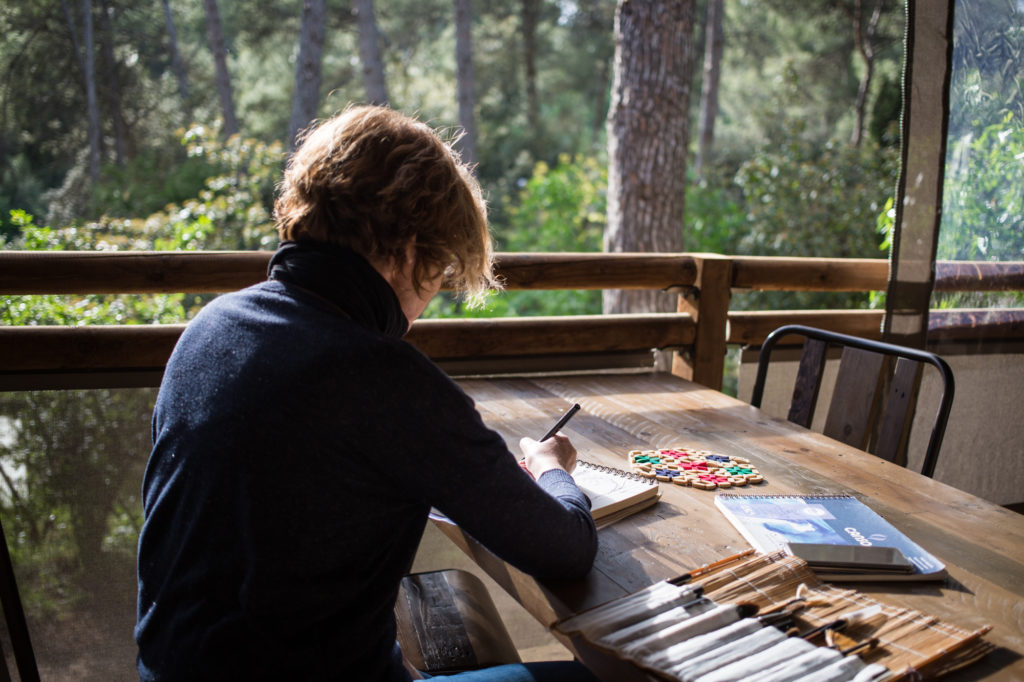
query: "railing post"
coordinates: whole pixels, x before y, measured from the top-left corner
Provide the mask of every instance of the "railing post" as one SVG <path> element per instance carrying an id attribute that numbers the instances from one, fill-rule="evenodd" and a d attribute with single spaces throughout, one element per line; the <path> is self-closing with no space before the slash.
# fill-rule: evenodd
<path id="1" fill-rule="evenodd" d="M 717 390 L 722 388 L 726 347 L 728 311 L 730 302 L 733 264 L 730 258 L 714 254 L 692 254 L 697 264 L 697 275 L 694 288 L 679 295 L 677 311 L 691 314 L 696 324 L 696 335 L 692 350 L 676 352 L 673 362 L 672 373 Z"/>

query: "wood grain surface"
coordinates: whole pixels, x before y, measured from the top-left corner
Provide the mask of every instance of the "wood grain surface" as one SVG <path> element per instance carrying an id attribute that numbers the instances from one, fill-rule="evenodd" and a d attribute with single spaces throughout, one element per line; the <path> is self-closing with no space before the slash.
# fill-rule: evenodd
<path id="1" fill-rule="evenodd" d="M 999 648 L 984 659 L 943 679 L 973 680 L 1024 680 L 1024 516 L 780 419 L 768 417 L 746 403 L 666 373 L 640 373 L 461 380 L 460 384 L 475 401 L 485 421 L 502 434 L 515 455 L 521 436 L 538 437 L 559 414 L 577 401 L 583 408 L 562 432 L 568 434 L 583 459 L 628 469 L 628 450 L 677 446 L 701 448 L 750 459 L 766 477 L 765 484 L 732 490 L 757 494 L 853 494 L 947 564 L 949 575 L 945 582 L 849 584 L 890 604 L 925 611 L 969 632 L 990 624 L 986 638 Z M 747 543 L 714 506 L 715 492 L 662 484 L 663 497 L 656 506 L 600 531 L 600 548 L 594 569 L 585 580 L 568 584 L 544 585 L 500 561 L 453 526 L 441 529 L 546 626 L 571 614 L 749 548 Z M 645 679 L 643 674 L 576 642 L 563 641 L 605 680 Z M 956 452 L 943 452 L 943 457 L 962 456 Z"/>

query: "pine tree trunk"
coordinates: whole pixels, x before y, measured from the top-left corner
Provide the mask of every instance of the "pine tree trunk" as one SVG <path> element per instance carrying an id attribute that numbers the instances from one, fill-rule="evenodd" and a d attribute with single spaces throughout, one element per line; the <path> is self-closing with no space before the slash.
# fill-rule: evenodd
<path id="1" fill-rule="evenodd" d="M 216 83 L 223 121 L 222 133 L 225 138 L 240 132 L 235 110 L 230 76 L 227 65 L 227 51 L 218 9 L 217 0 L 204 0 L 206 16 L 207 35 L 215 65 Z"/>
<path id="2" fill-rule="evenodd" d="M 604 242 L 606 252 L 678 252 L 684 249 L 682 233 L 686 183 L 686 170 L 689 129 L 688 116 L 693 55 L 691 41 L 694 18 L 694 0 L 619 0 L 615 21 L 615 58 L 611 108 L 608 121 L 609 174 L 608 213 Z M 619 313 L 676 310 L 676 296 L 659 292 L 637 291 L 605 291 L 604 312 Z"/>
<path id="3" fill-rule="evenodd" d="M 166 29 L 168 36 L 172 70 L 177 81 L 179 94 L 184 105 L 189 100 L 189 88 L 188 81 L 183 62 L 179 48 L 177 33 L 170 5 L 168 0 L 162 0 L 165 18 Z"/>
<path id="4" fill-rule="evenodd" d="M 470 0 L 454 0 L 456 43 L 456 70 L 459 123 L 465 133 L 459 141 L 459 147 L 463 161 L 472 164 L 477 163 L 475 113 L 475 81 L 473 65 L 471 33 L 471 13 Z"/>
<path id="5" fill-rule="evenodd" d="M 65 21 L 68 25 L 68 33 L 71 37 L 71 45 L 75 52 L 75 59 L 82 74 L 82 82 L 85 88 L 86 112 L 89 119 L 88 137 L 89 141 L 89 178 L 94 182 L 99 179 L 99 112 L 96 105 L 96 90 L 94 74 L 92 66 L 92 6 L 87 0 L 83 0 L 83 6 L 88 24 L 87 31 L 89 42 L 88 48 L 83 49 L 82 43 L 78 38 L 78 30 L 74 15 L 68 5 L 68 0 L 60 0 L 60 6 L 65 16 Z"/>
<path id="6" fill-rule="evenodd" d="M 527 122 L 534 158 L 539 157 L 542 138 L 540 127 L 539 101 L 537 86 L 536 51 L 536 33 L 540 7 L 539 0 L 521 0 L 521 20 L 523 47 L 523 56 L 525 83 Z"/>
<path id="7" fill-rule="evenodd" d="M 325 40 L 326 8 L 326 0 L 305 0 L 303 4 L 292 108 L 287 140 L 290 148 L 294 149 L 297 135 L 315 119 L 319 103 L 319 93 L 321 81 L 323 48 Z"/>
<path id="8" fill-rule="evenodd" d="M 718 95 L 723 47 L 723 24 L 724 4 L 723 0 L 708 0 L 707 15 L 699 124 L 699 136 L 698 151 L 695 161 L 695 175 L 701 178 L 705 165 L 711 163 L 713 155 L 714 128 L 718 110 Z"/>
<path id="9" fill-rule="evenodd" d="M 875 59 L 874 40 L 881 14 L 882 5 L 881 1 L 876 5 L 870 18 L 865 25 L 864 18 L 864 8 L 861 0 L 856 0 L 852 11 L 855 39 L 859 53 L 864 63 L 864 73 L 859 84 L 858 93 L 855 106 L 856 115 L 854 129 L 851 135 L 851 144 L 856 147 L 860 145 L 863 139 L 866 119 L 867 101 L 873 77 L 874 63 Z"/>
<path id="10" fill-rule="evenodd" d="M 373 0 L 355 0 L 354 12 L 357 20 L 359 41 L 360 56 L 362 64 L 364 85 L 366 92 L 367 102 L 380 105 L 387 105 L 389 100 L 387 90 L 383 61 L 380 46 L 380 38 L 375 16 Z"/>
<path id="11" fill-rule="evenodd" d="M 94 36 L 91 0 L 82 0 L 83 25 L 83 39 L 85 70 L 85 79 L 89 124 L 88 138 L 90 151 L 89 158 L 89 171 L 90 177 L 94 182 L 98 181 L 101 156 L 101 136 L 99 111 L 95 75 Z"/>
<path id="12" fill-rule="evenodd" d="M 80 43 L 75 20 L 66 0 L 61 0 L 61 6 L 63 10 L 77 61 L 82 73 L 87 105 L 89 153 L 88 160 L 89 177 L 94 182 L 98 181 L 101 156 L 100 144 L 101 140 L 100 121 L 96 91 L 93 40 L 93 29 L 91 0 L 82 0 L 83 28 L 84 36 Z"/>
<path id="13" fill-rule="evenodd" d="M 111 115 L 114 131 L 115 159 L 118 166 L 123 167 L 127 151 L 127 132 L 123 113 L 119 79 L 117 71 L 117 64 L 113 48 L 114 36 L 112 21 L 111 17 L 112 9 L 104 2 L 101 7 L 101 13 L 103 24 L 103 36 L 101 41 L 103 49 L 105 66 L 107 75 L 105 93 Z"/>

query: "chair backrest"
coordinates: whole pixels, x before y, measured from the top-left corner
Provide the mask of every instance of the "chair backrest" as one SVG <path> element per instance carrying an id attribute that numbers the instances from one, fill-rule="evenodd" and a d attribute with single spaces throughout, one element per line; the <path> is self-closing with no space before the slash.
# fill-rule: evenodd
<path id="1" fill-rule="evenodd" d="M 772 351 L 783 337 L 797 335 L 805 338 L 788 417 L 790 421 L 809 428 L 812 422 L 824 372 L 828 348 L 835 346 L 842 347 L 842 356 L 823 431 L 826 435 L 894 462 L 902 459 L 912 423 L 923 364 L 930 364 L 939 371 L 943 389 L 921 471 L 927 477 L 933 476 L 955 389 L 952 371 L 947 362 L 934 353 L 799 325 L 786 325 L 770 333 L 761 347 L 751 404 L 760 408 Z"/>

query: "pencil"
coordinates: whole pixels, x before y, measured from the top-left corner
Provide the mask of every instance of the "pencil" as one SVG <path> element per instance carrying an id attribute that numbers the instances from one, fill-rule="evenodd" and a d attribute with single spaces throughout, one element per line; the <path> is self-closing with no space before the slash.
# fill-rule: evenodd
<path id="1" fill-rule="evenodd" d="M 570 409 L 566 411 L 553 427 L 538 441 L 542 442 L 548 439 L 557 433 L 571 418 L 575 413 L 581 409 L 580 404 L 574 404 Z"/>

